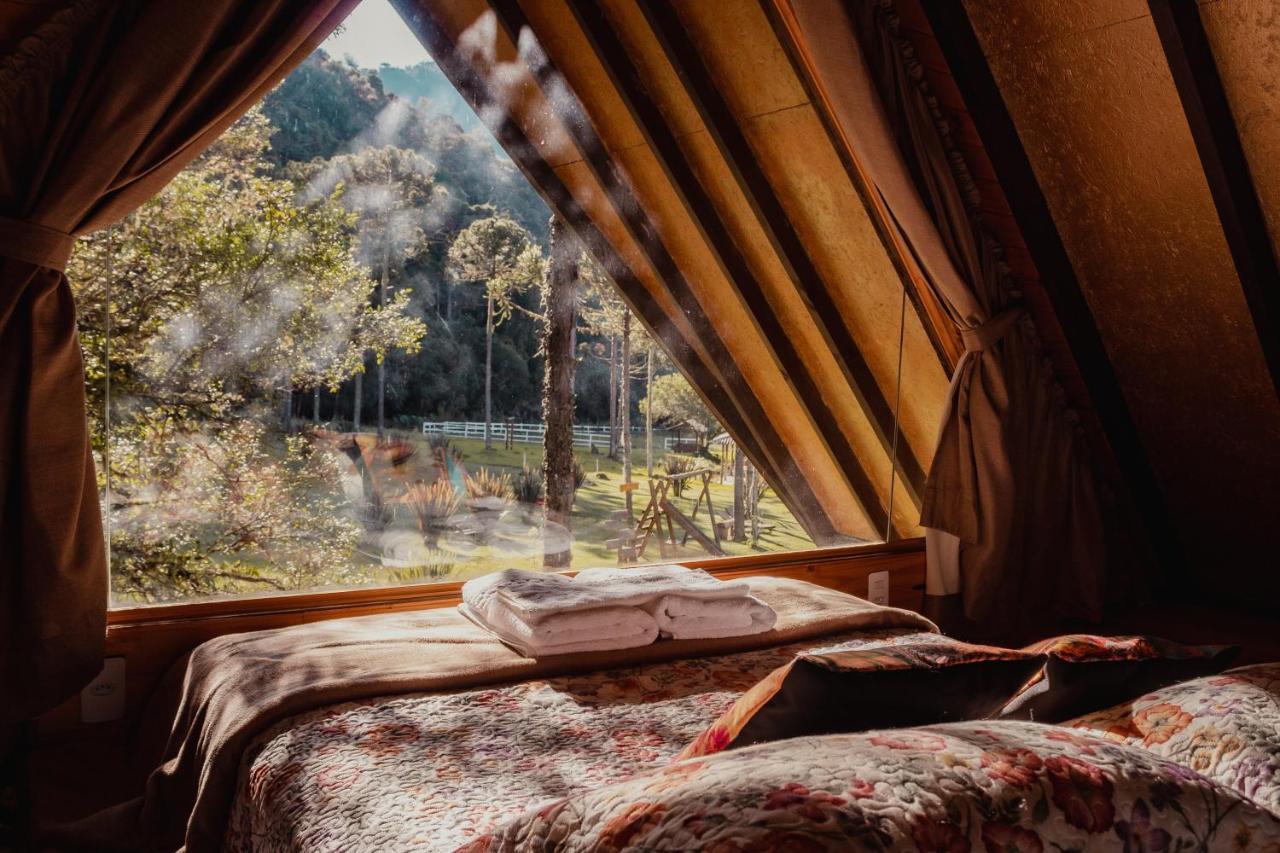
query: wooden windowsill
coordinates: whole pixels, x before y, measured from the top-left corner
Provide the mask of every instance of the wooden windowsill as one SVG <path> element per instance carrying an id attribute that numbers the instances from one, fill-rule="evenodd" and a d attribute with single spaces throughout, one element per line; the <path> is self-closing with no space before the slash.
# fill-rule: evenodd
<path id="1" fill-rule="evenodd" d="M 312 614 L 332 610 L 335 619 L 344 611 L 370 612 L 384 607 L 399 610 L 418 606 L 424 608 L 451 606 L 460 601 L 461 581 L 421 583 L 387 587 L 338 589 L 311 592 L 228 598 L 160 605 L 131 606 L 109 610 L 107 615 L 108 635 L 139 626 L 307 612 Z M 923 539 L 906 539 L 891 542 L 743 556 L 681 561 L 685 565 L 703 569 L 714 575 L 730 577 L 861 559 L 923 550 Z"/>

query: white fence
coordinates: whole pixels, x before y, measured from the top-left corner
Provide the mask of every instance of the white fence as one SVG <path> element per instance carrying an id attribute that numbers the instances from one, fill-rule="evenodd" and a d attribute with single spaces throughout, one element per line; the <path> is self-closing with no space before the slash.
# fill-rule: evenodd
<path id="1" fill-rule="evenodd" d="M 515 443 L 542 444 L 546 427 L 541 423 L 518 423 L 494 422 L 491 426 L 492 440 L 496 443 L 504 442 L 509 427 Z M 483 440 L 485 432 L 485 422 L 467 422 L 447 421 L 441 422 L 423 421 L 421 429 L 423 436 L 437 435 Z M 609 429 L 607 425 L 575 425 L 573 445 L 607 450 L 609 443 Z M 666 430 L 654 430 L 655 446 L 670 450 L 677 440 L 666 434 Z M 632 428 L 633 448 L 643 448 L 643 429 Z"/>

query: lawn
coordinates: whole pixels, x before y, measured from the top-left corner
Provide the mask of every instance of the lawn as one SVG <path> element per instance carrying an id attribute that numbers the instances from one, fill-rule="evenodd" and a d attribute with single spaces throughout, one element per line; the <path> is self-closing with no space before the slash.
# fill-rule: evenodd
<path id="1" fill-rule="evenodd" d="M 394 582 L 435 578 L 459 579 L 507 567 L 538 569 L 542 567 L 541 509 L 514 504 L 501 515 L 499 536 L 483 537 L 483 543 L 447 535 L 441 539 L 438 565 L 390 567 L 379 580 Z M 605 543 L 635 526 L 626 520 L 621 460 L 610 459 L 604 454 L 578 449 L 578 458 L 587 473 L 586 483 L 578 490 L 572 515 L 572 566 L 576 568 L 617 564 L 617 552 Z M 812 541 L 777 497 L 769 490 L 759 501 L 761 519 L 774 527 L 762 534 L 757 544 L 722 541 L 722 548 L 728 556 L 814 548 Z M 541 466 L 541 445 L 517 443 L 512 450 L 503 448 L 500 441 L 488 452 L 480 439 L 452 439 L 450 447 L 459 452 L 468 473 L 473 475 L 483 468 L 515 475 L 525 463 L 534 468 Z M 633 479 L 639 486 L 633 493 L 633 512 L 638 518 L 650 497 L 642 439 L 632 453 Z M 732 482 L 719 483 L 719 464 L 709 459 L 705 463 L 716 470 L 710 489 L 717 519 L 732 513 Z M 711 556 L 691 539 L 687 545 L 667 549 L 668 559 L 691 559 Z M 418 445 L 417 464 L 424 474 L 432 454 L 423 436 L 412 433 L 398 433 Z M 696 478 L 673 503 L 689 516 L 701 484 Z M 417 535 L 410 519 L 400 517 L 392 524 L 402 536 Z M 656 542 L 651 539 L 642 561 L 663 559 Z M 704 503 L 696 518 L 702 532 L 712 535 Z M 654 473 L 662 473 L 663 450 L 655 450 Z"/>

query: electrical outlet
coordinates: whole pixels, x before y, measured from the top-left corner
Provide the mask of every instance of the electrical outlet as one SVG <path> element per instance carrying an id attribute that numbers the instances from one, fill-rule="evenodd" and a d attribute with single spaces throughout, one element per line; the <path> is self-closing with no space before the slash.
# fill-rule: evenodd
<path id="1" fill-rule="evenodd" d="M 886 606 L 889 604 L 889 593 L 890 587 L 888 570 L 868 574 L 868 600 L 874 604 Z"/>
<path id="2" fill-rule="evenodd" d="M 112 657 L 104 660 L 103 668 L 96 678 L 81 691 L 81 720 L 86 723 L 97 723 L 118 719 L 123 716 L 125 705 L 125 657 Z"/>

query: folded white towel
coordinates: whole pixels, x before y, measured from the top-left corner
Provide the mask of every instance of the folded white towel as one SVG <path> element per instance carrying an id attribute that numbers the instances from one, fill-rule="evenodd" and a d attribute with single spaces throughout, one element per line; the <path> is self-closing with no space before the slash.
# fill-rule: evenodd
<path id="1" fill-rule="evenodd" d="M 723 582 L 705 572 L 674 565 L 621 568 L 586 569 L 573 578 L 561 574 L 512 569 L 496 572 L 467 581 L 462 588 L 462 598 L 479 612 L 484 612 L 489 598 L 498 598 L 528 621 L 552 614 L 604 606 L 637 606 L 645 604 L 662 595 L 677 594 L 693 598 L 727 598 L 747 596 L 750 590 L 749 585 L 742 581 Z"/>
<path id="2" fill-rule="evenodd" d="M 749 596 L 750 585 L 742 581 L 722 582 L 705 572 L 675 565 L 622 568 L 586 569 L 573 578 L 558 574 L 509 569 L 473 579 L 463 584 L 461 611 L 480 626 L 487 628 L 523 654 L 533 657 L 576 651 L 616 649 L 644 645 L 656 639 L 663 623 L 662 634 L 677 638 L 716 637 L 755 633 L 771 628 L 775 617 L 770 607 Z"/>
<path id="3" fill-rule="evenodd" d="M 662 637 L 674 639 L 699 639 L 750 635 L 770 630 L 776 622 L 776 613 L 769 605 L 750 595 L 728 599 L 701 599 L 675 595 L 662 597 L 650 603 L 645 609 L 654 617 Z"/>
<path id="4" fill-rule="evenodd" d="M 493 633 L 524 656 L 534 658 L 577 652 L 613 650 L 648 645 L 655 641 L 659 633 L 655 619 L 644 610 L 634 607 L 605 607 L 572 611 L 548 616 L 536 622 L 527 622 L 503 606 L 492 607 L 482 613 L 465 602 L 457 606 L 461 613 L 481 627 Z"/>

